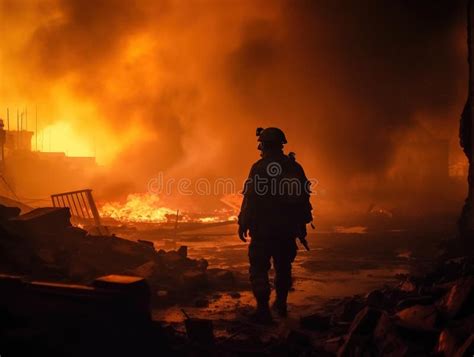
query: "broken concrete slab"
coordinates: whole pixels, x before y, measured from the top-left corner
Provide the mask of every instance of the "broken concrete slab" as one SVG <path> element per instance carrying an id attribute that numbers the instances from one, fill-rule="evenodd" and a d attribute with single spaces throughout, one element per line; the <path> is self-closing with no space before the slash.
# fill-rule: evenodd
<path id="1" fill-rule="evenodd" d="M 454 356 L 456 352 L 461 346 L 462 340 L 461 342 L 459 338 L 455 332 L 451 329 L 445 328 L 447 329 L 442 330 L 439 336 L 437 345 L 435 349 L 435 352 L 440 355 L 447 356 Z"/>
<path id="2" fill-rule="evenodd" d="M 439 336 L 438 341 L 436 348 L 436 352 L 448 356 L 454 356 L 455 353 L 474 331 L 474 314 L 463 319 L 454 320 L 448 321 L 448 325 L 442 330 Z"/>
<path id="3" fill-rule="evenodd" d="M 474 312 L 474 277 L 470 276 L 457 280 L 447 294 L 443 297 L 439 303 L 439 308 L 443 316 L 447 319 L 451 319 L 469 315 Z"/>
<path id="4" fill-rule="evenodd" d="M 399 290 L 406 292 L 415 292 L 417 289 L 417 285 L 414 280 L 409 277 L 406 277 L 408 278 L 399 285 Z"/>
<path id="5" fill-rule="evenodd" d="M 404 299 L 399 301 L 397 305 L 397 310 L 401 310 L 417 305 L 430 305 L 434 303 L 436 299 L 432 296 L 416 296 L 418 297 L 413 297 Z"/>
<path id="6" fill-rule="evenodd" d="M 35 209 L 25 214 L 13 218 L 9 220 L 9 226 L 20 232 L 26 232 L 33 235 L 43 232 L 54 232 L 61 231 L 71 226 L 70 218 L 71 216 L 68 208 L 44 207 Z"/>
<path id="7" fill-rule="evenodd" d="M 372 333 L 383 311 L 369 307 L 366 307 L 358 313 L 352 323 L 348 334 L 351 335 L 355 334 L 358 335 L 367 335 Z"/>
<path id="8" fill-rule="evenodd" d="M 121 294 L 129 300 L 133 301 L 134 308 L 144 311 L 150 311 L 150 288 L 146 280 L 140 277 L 129 276 L 112 274 L 95 279 L 92 285 L 97 288 Z"/>
<path id="9" fill-rule="evenodd" d="M 157 267 L 157 265 L 155 261 L 150 261 L 141 265 L 136 268 L 131 270 L 132 275 L 134 275 L 145 278 L 145 279 L 149 280 L 152 278 L 156 271 Z"/>
<path id="10" fill-rule="evenodd" d="M 397 322 L 398 325 L 408 329 L 429 332 L 436 331 L 437 329 L 439 319 L 438 318 L 438 311 L 434 305 L 416 305 L 400 311 L 396 314 Z"/>
<path id="11" fill-rule="evenodd" d="M 185 258 L 180 254 L 176 251 L 171 251 L 167 252 L 163 251 L 159 251 L 160 255 L 161 258 L 164 264 L 171 267 L 175 267 L 180 265 L 185 264 Z"/>
<path id="12" fill-rule="evenodd" d="M 150 247 L 154 249 L 154 243 L 151 241 L 139 239 L 138 238 L 137 242 L 146 246 Z"/>
<path id="13" fill-rule="evenodd" d="M 352 321 L 359 312 L 364 308 L 366 304 L 364 300 L 357 296 L 352 297 L 343 300 L 334 307 L 331 311 L 331 319 L 333 324 L 343 321 L 344 322 Z"/>
<path id="14" fill-rule="evenodd" d="M 348 333 L 345 338 L 345 342 L 339 350 L 337 355 L 341 357 L 363 355 L 370 352 L 373 348 L 371 343 L 373 332 L 377 325 L 379 319 L 382 314 L 382 310 L 366 307 L 358 313 L 351 325 Z"/>
<path id="15" fill-rule="evenodd" d="M 336 355 L 339 349 L 341 348 L 344 343 L 344 338 L 341 336 L 337 336 L 323 341 L 322 346 L 323 350 L 328 353 L 332 355 Z"/>
<path id="16" fill-rule="evenodd" d="M 397 330 L 395 325 L 390 318 L 387 313 L 382 313 L 375 329 L 373 337 L 373 342 L 376 348 L 377 354 L 381 356 L 406 356 L 409 348 L 407 344 L 403 340 L 400 336 Z"/>
<path id="17" fill-rule="evenodd" d="M 456 352 L 454 356 L 457 357 L 470 357 L 474 355 L 474 334 L 472 334 L 463 344 Z"/>
<path id="18" fill-rule="evenodd" d="M 8 207 L 0 204 L 0 221 L 6 221 L 8 220 L 19 216 L 21 212 L 20 208 L 14 207 Z"/>

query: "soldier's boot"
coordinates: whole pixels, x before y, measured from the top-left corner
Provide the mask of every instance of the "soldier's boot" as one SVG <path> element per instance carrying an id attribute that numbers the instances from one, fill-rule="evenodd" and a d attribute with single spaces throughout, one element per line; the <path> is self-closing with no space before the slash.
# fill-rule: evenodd
<path id="1" fill-rule="evenodd" d="M 288 291 L 284 290 L 286 291 L 277 291 L 276 298 L 273 304 L 272 305 L 272 309 L 277 312 L 278 315 L 282 317 L 286 317 L 287 315 L 287 301 Z"/>
<path id="2" fill-rule="evenodd" d="M 257 300 L 257 307 L 255 311 L 251 316 L 251 319 L 255 322 L 261 324 L 271 324 L 273 323 L 273 319 L 269 306 L 268 298 L 260 298 L 258 299 Z"/>

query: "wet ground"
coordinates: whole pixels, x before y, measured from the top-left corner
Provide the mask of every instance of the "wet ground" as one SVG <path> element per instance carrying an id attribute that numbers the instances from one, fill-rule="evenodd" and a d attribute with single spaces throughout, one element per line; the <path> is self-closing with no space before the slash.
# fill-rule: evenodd
<path id="1" fill-rule="evenodd" d="M 429 227 L 416 226 L 410 229 L 396 230 L 369 230 L 352 227 L 339 228 L 331 230 L 310 232 L 308 236 L 311 251 L 305 251 L 301 244 L 293 267 L 294 281 L 294 290 L 290 293 L 289 302 L 290 317 L 283 325 L 287 326 L 297 323 L 299 316 L 314 312 L 330 299 L 358 294 L 365 294 L 384 285 L 398 283 L 401 274 L 430 265 L 433 257 L 436 253 L 439 242 L 450 235 L 449 230 L 438 229 L 434 230 Z M 248 269 L 247 245 L 239 240 L 236 234 L 237 225 L 229 225 L 166 235 L 146 226 L 137 227 L 138 231 L 120 234 L 131 239 L 145 239 L 153 241 L 157 249 L 176 249 L 183 245 L 188 246 L 188 253 L 191 258 L 204 258 L 208 260 L 210 268 L 224 268 L 239 272 L 245 277 Z M 191 316 L 212 319 L 218 327 L 220 322 L 224 321 L 222 333 L 229 335 L 229 321 L 237 321 L 249 314 L 254 304 L 249 288 L 237 291 L 209 293 L 205 297 L 209 303 L 208 307 L 177 306 L 154 310 L 154 318 L 165 321 L 179 327 L 184 319 L 182 308 Z M 272 333 L 278 333 L 278 329 Z"/>

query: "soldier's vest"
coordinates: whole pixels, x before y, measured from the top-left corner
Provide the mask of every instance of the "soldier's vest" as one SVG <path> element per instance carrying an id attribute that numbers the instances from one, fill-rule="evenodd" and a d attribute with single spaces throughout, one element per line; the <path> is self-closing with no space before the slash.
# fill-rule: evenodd
<path id="1" fill-rule="evenodd" d="M 269 182 L 265 191 L 257 192 L 256 203 L 256 224 L 259 230 L 270 232 L 286 232 L 290 235 L 302 220 L 301 216 L 307 207 L 308 202 L 308 188 L 304 186 L 306 182 L 301 167 L 295 162 L 294 158 L 282 155 L 283 156 L 273 159 L 262 159 L 258 166 L 257 175 L 261 178 L 263 178 L 261 187 L 264 187 L 263 182 Z"/>

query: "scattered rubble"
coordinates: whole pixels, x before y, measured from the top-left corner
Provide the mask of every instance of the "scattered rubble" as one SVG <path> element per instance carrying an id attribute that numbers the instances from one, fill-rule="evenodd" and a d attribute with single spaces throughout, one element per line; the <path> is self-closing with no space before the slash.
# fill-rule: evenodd
<path id="1" fill-rule="evenodd" d="M 153 292 L 153 301 L 157 300 L 161 306 L 165 296 L 169 298 L 169 303 L 185 300 L 192 301 L 201 292 L 212 289 L 234 290 L 239 289 L 237 280 L 232 272 L 221 269 L 208 269 L 208 262 L 203 259 L 196 260 L 188 258 L 187 247 L 183 246 L 171 251 L 155 250 L 153 242 L 144 240 L 132 241 L 114 236 L 100 236 L 92 235 L 82 229 L 71 225 L 69 209 L 48 207 L 35 209 L 21 216 L 19 209 L 0 206 L 0 267 L 3 272 L 27 275 L 31 278 L 74 283 L 88 283 L 101 276 L 113 274 L 124 274 L 146 278 Z M 158 298 L 157 291 L 167 291 Z"/>
<path id="2" fill-rule="evenodd" d="M 472 356 L 474 345 L 474 258 L 462 257 L 441 262 L 430 274 L 418 277 L 404 276 L 399 285 L 394 287 L 386 287 L 372 291 L 363 298 L 359 296 L 332 301 L 320 312 L 301 318 L 301 327 L 309 331 L 318 331 L 315 344 L 323 347 L 324 351 L 330 355 L 347 356 L 397 356 L 420 355 L 461 356 Z M 351 321 L 349 328 L 343 328 L 347 321 Z M 329 324 L 326 316 L 330 316 Z"/>
<path id="3" fill-rule="evenodd" d="M 168 326 L 142 330 L 146 335 L 154 330 L 169 349 L 180 352 L 236 354 L 242 353 L 291 355 L 354 356 L 396 356 L 417 355 L 472 356 L 474 348 L 474 258 L 460 257 L 443 261 L 427 274 L 418 276 L 400 275 L 400 285 L 381 287 L 365 295 L 334 299 L 306 316 L 301 316 L 299 327 L 293 326 L 280 336 L 266 337 L 252 334 L 251 330 L 241 333 L 250 327 L 239 322 L 229 338 L 215 335 L 214 321 L 189 317 L 185 319 L 186 335 Z M 31 280 L 47 280 L 55 283 L 35 283 L 30 286 L 33 291 L 49 292 L 55 289 L 68 294 L 72 291 L 88 297 L 93 290 L 101 294 L 122 294 L 136 307 L 153 305 L 159 307 L 184 302 L 190 307 L 207 308 L 212 301 L 210 293 L 217 294 L 218 290 L 224 291 L 232 298 L 239 299 L 241 290 L 249 288 L 240 273 L 216 268 L 209 268 L 206 259 L 189 259 L 187 246 L 168 251 L 155 249 L 153 242 L 142 240 L 136 242 L 113 236 L 95 236 L 71 224 L 69 210 L 64 208 L 40 208 L 21 215 L 19 210 L 0 206 L 0 267 L 3 272 L 21 274 Z M 147 290 L 149 294 L 138 294 L 139 300 L 131 300 L 128 292 L 138 290 Z M 59 287 L 58 282 L 65 284 L 85 284 L 81 287 L 73 285 Z M 14 287 L 17 280 L 3 280 Z"/>

